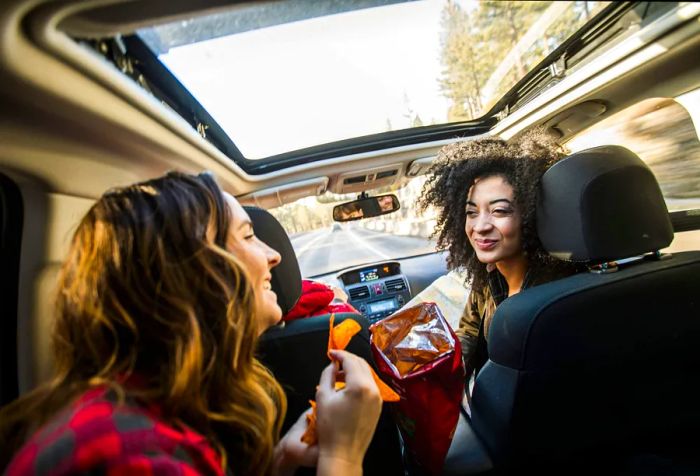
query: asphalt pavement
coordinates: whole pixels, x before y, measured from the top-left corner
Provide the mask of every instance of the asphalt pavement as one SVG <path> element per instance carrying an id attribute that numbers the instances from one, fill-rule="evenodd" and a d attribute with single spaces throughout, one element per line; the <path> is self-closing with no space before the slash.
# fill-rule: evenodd
<path id="1" fill-rule="evenodd" d="M 297 234 L 290 237 L 291 241 L 296 253 L 303 276 L 311 276 L 328 273 L 339 269 L 376 261 L 387 260 L 435 251 L 435 243 L 424 238 L 409 236 L 399 236 L 382 232 L 367 230 L 352 223 L 347 223 L 338 229 L 327 228 L 306 233 Z"/>

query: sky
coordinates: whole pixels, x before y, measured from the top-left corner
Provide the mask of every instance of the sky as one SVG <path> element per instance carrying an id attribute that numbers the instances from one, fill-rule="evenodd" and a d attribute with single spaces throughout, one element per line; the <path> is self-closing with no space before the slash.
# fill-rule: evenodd
<path id="1" fill-rule="evenodd" d="M 332 141 L 385 131 L 389 120 L 393 130 L 411 126 L 406 116 L 411 111 L 419 115 L 424 124 L 445 122 L 449 103 L 439 90 L 440 64 L 440 20 L 444 0 L 428 0 L 361 10 L 281 25 L 173 48 L 159 58 L 194 95 L 228 134 L 246 157 L 253 159 Z"/>

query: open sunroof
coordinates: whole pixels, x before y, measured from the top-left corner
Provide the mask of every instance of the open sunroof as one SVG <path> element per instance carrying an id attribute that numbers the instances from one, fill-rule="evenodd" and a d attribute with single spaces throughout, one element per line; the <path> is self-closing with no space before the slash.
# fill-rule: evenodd
<path id="1" fill-rule="evenodd" d="M 222 128 L 247 160 L 258 160 L 337 141 L 423 126 L 448 124 L 478 119 L 514 84 L 604 6 L 605 2 L 464 2 L 415 1 L 342 11 L 345 2 L 333 2 L 341 11 L 325 8 L 310 18 L 307 2 L 284 2 L 256 5 L 142 30 L 138 34 L 163 64 L 172 72 Z"/>

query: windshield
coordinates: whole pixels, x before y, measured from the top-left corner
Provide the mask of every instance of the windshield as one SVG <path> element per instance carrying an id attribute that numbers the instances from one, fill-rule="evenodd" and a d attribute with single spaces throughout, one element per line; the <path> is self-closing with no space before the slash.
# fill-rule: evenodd
<path id="1" fill-rule="evenodd" d="M 281 223 L 289 235 L 297 256 L 303 277 L 310 277 L 328 273 L 347 267 L 378 261 L 394 259 L 434 252 L 437 246 L 430 236 L 436 225 L 434 210 L 429 209 L 420 215 L 417 210 L 417 201 L 426 176 L 411 180 L 406 186 L 395 190 L 385 188 L 373 191 L 369 195 L 389 192 L 394 193 L 399 199 L 401 207 L 398 211 L 379 217 L 343 223 L 332 221 L 332 210 L 335 205 L 357 198 L 357 195 L 339 195 L 327 193 L 318 197 L 307 197 L 286 205 L 269 210 Z"/>
<path id="2" fill-rule="evenodd" d="M 522 77 L 609 2 L 416 1 L 404 2 L 373 0 L 355 2 L 339 0 L 332 2 L 304 1 L 242 4 L 232 10 L 137 31 L 139 36 L 223 128 L 247 159 L 260 159 L 298 149 L 381 132 L 468 120 L 482 116 Z"/>

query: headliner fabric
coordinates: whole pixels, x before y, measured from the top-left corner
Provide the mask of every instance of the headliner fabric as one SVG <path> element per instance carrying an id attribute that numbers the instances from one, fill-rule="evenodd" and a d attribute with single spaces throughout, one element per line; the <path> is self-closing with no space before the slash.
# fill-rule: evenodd
<path id="1" fill-rule="evenodd" d="M 545 249 L 552 255 L 564 259 L 595 264 L 638 255 L 668 247 L 673 238 L 673 229 L 661 191 L 651 170 L 632 152 L 620 146 L 603 146 L 589 149 L 573 154 L 550 168 L 542 178 L 537 216 L 538 234 Z"/>
<path id="2" fill-rule="evenodd" d="M 278 303 L 282 310 L 283 315 L 289 312 L 294 306 L 301 295 L 302 279 L 296 255 L 288 236 L 281 224 L 267 211 L 258 207 L 244 206 L 253 224 L 254 231 L 259 239 L 277 251 L 281 256 L 281 263 L 271 270 L 271 287 L 276 294 Z"/>

